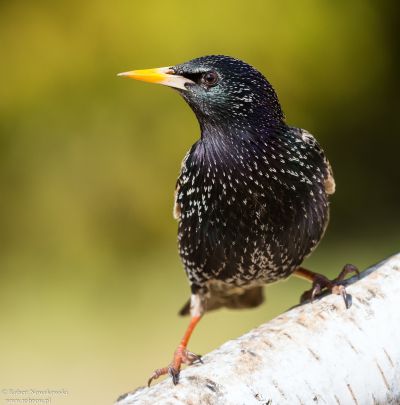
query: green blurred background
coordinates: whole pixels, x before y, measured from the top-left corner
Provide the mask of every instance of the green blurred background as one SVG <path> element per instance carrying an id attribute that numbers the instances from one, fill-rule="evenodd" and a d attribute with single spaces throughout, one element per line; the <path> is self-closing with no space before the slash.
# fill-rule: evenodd
<path id="1" fill-rule="evenodd" d="M 314 133 L 329 156 L 335 172 L 338 190 L 332 200 L 331 224 L 324 240 L 307 265 L 332 277 L 348 261 L 362 268 L 400 250 L 399 101 L 399 69 L 395 23 L 396 9 L 388 2 L 359 1 L 203 2 L 197 4 L 180 1 L 170 2 L 97 1 L 71 1 L 1 2 L 0 9 L 1 76 L 0 127 L 0 388 L 65 388 L 70 394 L 52 399 L 53 404 L 109 404 L 122 393 L 144 383 L 154 368 L 167 365 L 188 321 L 176 315 L 190 291 L 176 251 L 176 224 L 172 217 L 172 193 L 182 157 L 200 133 L 194 116 L 181 98 L 170 89 L 116 78 L 117 71 L 172 65 L 205 54 L 221 53 L 241 58 L 256 66 L 268 77 L 279 94 L 288 122 Z M 203 354 L 294 305 L 307 284 L 301 281 L 291 280 L 267 288 L 267 303 L 256 310 L 236 311 L 223 310 L 207 315 L 197 329 L 189 348 Z M 0 404 L 7 396 L 0 394 Z"/>

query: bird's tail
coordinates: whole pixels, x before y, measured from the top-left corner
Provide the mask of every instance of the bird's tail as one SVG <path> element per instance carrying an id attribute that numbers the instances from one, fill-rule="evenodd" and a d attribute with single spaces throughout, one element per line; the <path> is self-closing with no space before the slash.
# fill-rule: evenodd
<path id="1" fill-rule="evenodd" d="M 264 300 L 263 289 L 260 285 L 249 289 L 243 289 L 238 292 L 235 288 L 235 293 L 217 294 L 211 294 L 206 303 L 206 311 L 209 311 L 224 307 L 232 309 L 238 309 L 251 308 L 259 306 Z M 189 315 L 190 311 L 190 298 L 178 313 L 182 316 Z"/>

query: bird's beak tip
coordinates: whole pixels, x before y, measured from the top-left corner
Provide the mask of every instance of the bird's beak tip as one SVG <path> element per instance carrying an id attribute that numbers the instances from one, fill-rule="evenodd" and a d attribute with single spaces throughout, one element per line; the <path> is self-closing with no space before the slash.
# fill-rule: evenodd
<path id="1" fill-rule="evenodd" d="M 129 73 L 131 72 L 120 72 L 122 73 L 117 73 L 117 76 L 120 77 L 125 77 L 129 76 Z"/>

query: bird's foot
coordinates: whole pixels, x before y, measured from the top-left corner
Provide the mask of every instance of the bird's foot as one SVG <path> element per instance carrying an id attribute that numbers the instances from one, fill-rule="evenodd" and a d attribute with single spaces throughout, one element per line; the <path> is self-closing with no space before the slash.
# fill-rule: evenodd
<path id="1" fill-rule="evenodd" d="M 148 381 L 148 386 L 150 386 L 153 380 L 158 378 L 163 375 L 169 374 L 172 378 L 174 385 L 178 384 L 179 380 L 179 376 L 182 363 L 190 365 L 197 361 L 202 363 L 201 356 L 196 354 L 189 351 L 183 346 L 179 346 L 176 350 L 172 361 L 168 367 L 159 368 L 155 370 Z"/>
<path id="2" fill-rule="evenodd" d="M 356 266 L 350 264 L 346 264 L 342 270 L 336 278 L 330 281 L 326 276 L 320 274 L 307 271 L 311 276 L 312 284 L 312 288 L 304 292 L 300 298 L 300 302 L 302 303 L 308 300 L 313 301 L 315 297 L 326 291 L 329 291 L 334 294 L 341 295 L 343 298 L 347 309 L 351 306 L 350 298 L 346 291 L 344 284 L 344 281 L 347 275 L 354 273 L 359 277 L 359 271 Z"/>

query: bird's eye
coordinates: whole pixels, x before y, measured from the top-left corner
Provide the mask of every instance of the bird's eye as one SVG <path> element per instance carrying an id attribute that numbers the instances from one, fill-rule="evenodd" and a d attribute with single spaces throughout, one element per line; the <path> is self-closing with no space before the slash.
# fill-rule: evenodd
<path id="1" fill-rule="evenodd" d="M 216 72 L 212 71 L 210 71 L 208 72 L 203 74 L 201 79 L 202 83 L 203 84 L 208 87 L 210 87 L 215 86 L 218 82 L 219 78 Z"/>

